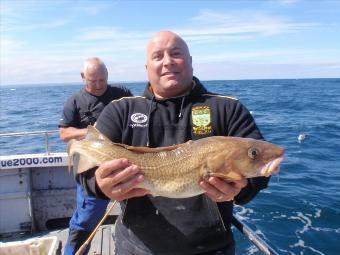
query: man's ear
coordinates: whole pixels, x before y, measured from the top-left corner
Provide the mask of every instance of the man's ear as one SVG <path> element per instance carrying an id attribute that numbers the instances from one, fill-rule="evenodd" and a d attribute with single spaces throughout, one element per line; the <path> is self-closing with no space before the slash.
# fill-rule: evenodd
<path id="1" fill-rule="evenodd" d="M 85 76 L 83 72 L 81 72 L 81 77 L 84 81 L 85 80 Z"/>
<path id="2" fill-rule="evenodd" d="M 147 71 L 147 64 L 145 64 L 145 68 Z"/>

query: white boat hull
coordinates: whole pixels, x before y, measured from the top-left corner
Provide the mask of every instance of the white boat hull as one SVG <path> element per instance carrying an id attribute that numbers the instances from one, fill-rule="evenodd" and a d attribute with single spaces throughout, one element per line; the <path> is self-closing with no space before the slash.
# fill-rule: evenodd
<path id="1" fill-rule="evenodd" d="M 66 153 L 53 153 L 49 154 L 33 154 L 2 156 L 0 158 L 0 235 L 5 236 L 9 234 L 21 232 L 34 232 L 57 228 L 59 224 L 71 217 L 76 204 L 75 197 L 75 191 L 76 183 L 72 175 L 68 171 L 68 157 Z M 121 212 L 118 206 L 111 214 L 116 215 Z"/>

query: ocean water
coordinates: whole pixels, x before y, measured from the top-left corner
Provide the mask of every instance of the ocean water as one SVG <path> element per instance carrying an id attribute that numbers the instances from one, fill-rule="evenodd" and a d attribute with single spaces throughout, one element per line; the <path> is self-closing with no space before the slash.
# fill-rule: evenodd
<path id="1" fill-rule="evenodd" d="M 292 80 L 255 80 L 233 81 L 209 81 L 203 82 L 210 91 L 236 97 L 243 102 L 252 113 L 265 138 L 269 141 L 283 146 L 286 150 L 286 156 L 279 175 L 272 177 L 269 187 L 258 195 L 254 200 L 242 207 L 237 205 L 235 211 L 251 228 L 280 254 L 319 254 L 332 255 L 340 254 L 340 79 L 296 79 Z M 65 99 L 82 87 L 79 85 L 65 85 L 32 86 L 1 86 L 0 97 L 0 133 L 48 130 L 56 130 Z M 1 137 L 0 142 L 0 155 L 44 152 L 43 138 L 32 137 L 28 139 L 18 137 L 13 139 Z M 237 246 L 237 254 L 261 254 L 251 243 L 234 229 Z M 50 139 L 50 150 L 55 151 L 65 151 L 65 145 L 54 134 Z M 140 95 L 144 89 L 144 83 L 127 83 L 126 86 L 130 88 L 135 95 Z M 305 134 L 305 139 L 300 144 L 297 138 L 301 134 Z"/>

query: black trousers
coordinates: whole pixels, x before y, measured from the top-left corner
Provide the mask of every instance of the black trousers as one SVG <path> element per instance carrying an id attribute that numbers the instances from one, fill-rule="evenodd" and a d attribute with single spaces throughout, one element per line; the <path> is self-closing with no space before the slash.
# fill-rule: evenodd
<path id="1" fill-rule="evenodd" d="M 120 241 L 115 241 L 115 255 L 158 255 L 156 254 L 155 254 L 150 251 L 143 250 L 138 247 L 134 246 L 127 240 L 126 240 L 121 236 L 117 239 Z M 227 246 L 227 247 L 220 248 L 216 250 L 197 254 L 194 255 L 235 255 L 235 246 L 233 242 L 232 244 Z M 119 235 L 119 232 L 115 234 Z"/>

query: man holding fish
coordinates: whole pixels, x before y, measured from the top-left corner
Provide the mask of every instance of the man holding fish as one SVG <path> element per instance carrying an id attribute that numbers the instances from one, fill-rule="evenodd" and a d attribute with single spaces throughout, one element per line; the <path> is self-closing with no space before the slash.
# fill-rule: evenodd
<path id="1" fill-rule="evenodd" d="M 203 174 L 196 184 L 203 194 L 178 198 L 163 196 L 153 196 L 153 191 L 143 184 L 147 182 L 147 174 L 143 170 L 141 165 L 133 164 L 126 158 L 106 159 L 95 167 L 90 158 L 83 160 L 82 165 L 87 164 L 91 169 L 79 174 L 79 181 L 90 195 L 120 201 L 122 213 L 117 220 L 115 230 L 115 255 L 181 254 L 185 255 L 194 254 L 210 255 L 217 254 L 235 254 L 235 246 L 231 226 L 233 203 L 244 204 L 251 200 L 261 189 L 266 188 L 269 179 L 267 176 L 276 170 L 284 152 L 279 149 L 277 155 L 265 165 L 265 172 L 262 168 L 257 172 L 252 172 L 250 176 L 258 176 L 254 178 L 246 178 L 242 174 L 230 174 L 227 179 L 225 174 Z M 249 112 L 237 99 L 210 93 L 193 74 L 192 59 L 186 42 L 175 33 L 168 31 L 160 31 L 150 40 L 147 46 L 146 66 L 149 82 L 142 96 L 119 99 L 109 104 L 104 110 L 96 122 L 95 128 L 107 138 L 101 138 L 90 146 L 100 152 L 102 145 L 100 141 L 112 140 L 112 142 L 135 146 L 144 146 L 152 148 L 182 144 L 190 140 L 196 140 L 212 136 L 227 136 L 244 137 L 262 140 L 262 136 Z M 223 162 L 224 158 L 218 158 L 218 153 L 203 167 L 206 173 L 210 173 L 210 169 L 219 169 L 230 168 L 230 172 L 233 173 L 233 164 L 243 166 L 243 155 L 232 154 L 233 161 Z M 272 154 L 265 143 L 263 147 L 247 150 L 246 156 L 254 159 L 262 152 L 261 159 L 265 159 Z M 181 148 L 171 147 L 165 150 L 171 150 L 179 157 L 184 154 L 185 146 Z M 159 162 L 168 160 L 166 151 L 157 153 Z M 73 150 L 71 144 L 68 150 Z"/>

